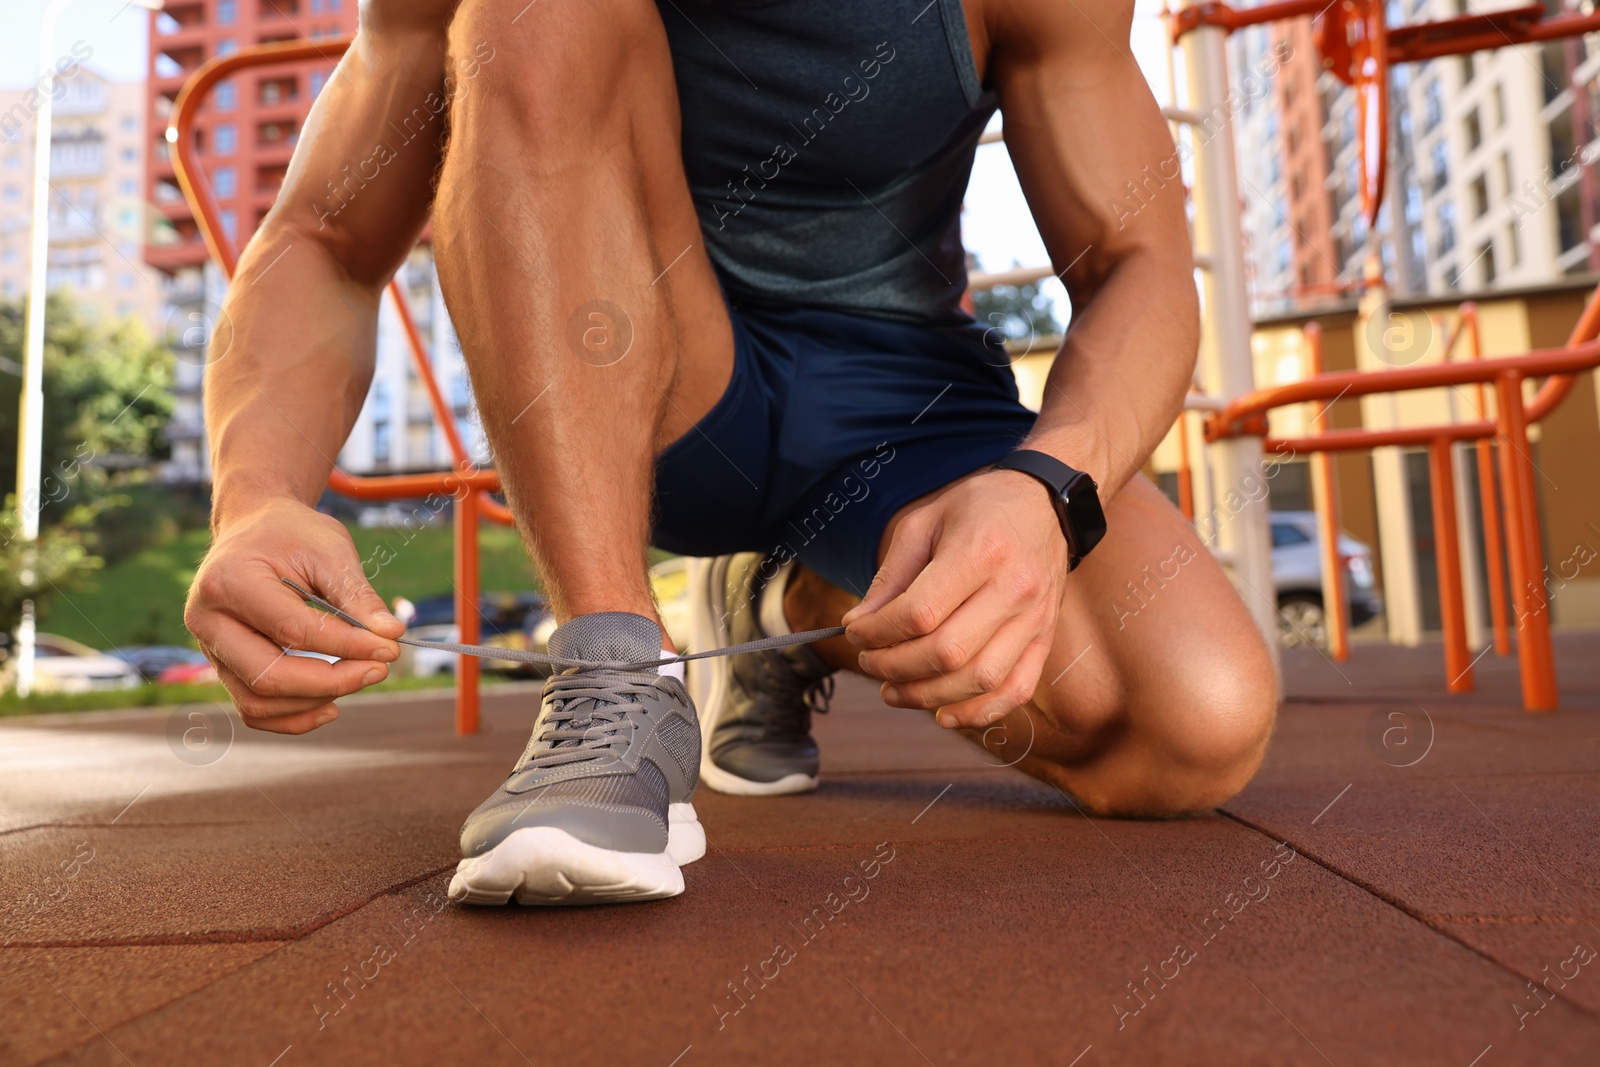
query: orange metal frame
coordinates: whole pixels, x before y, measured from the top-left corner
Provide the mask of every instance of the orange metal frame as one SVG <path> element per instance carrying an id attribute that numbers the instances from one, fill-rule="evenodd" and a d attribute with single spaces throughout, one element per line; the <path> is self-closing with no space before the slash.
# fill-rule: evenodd
<path id="1" fill-rule="evenodd" d="M 388 287 L 403 326 L 416 367 L 451 453 L 454 469 L 442 472 L 363 477 L 334 468 L 327 483 L 332 490 L 361 500 L 390 500 L 446 493 L 454 500 L 454 594 L 461 642 L 479 642 L 479 519 L 512 524 L 511 512 L 488 495 L 501 489 L 497 473 L 476 467 L 467 454 L 453 414 L 444 399 L 433 374 L 426 347 L 399 282 L 391 281 Z M 238 254 L 220 225 L 220 213 L 208 179 L 198 161 L 191 132 L 194 116 L 217 82 L 240 70 L 282 63 L 335 58 L 347 51 L 353 37 L 263 45 L 214 59 L 201 66 L 179 91 L 167 136 L 173 150 L 175 174 L 211 256 L 231 280 L 237 270 Z M 476 733 L 479 728 L 480 660 L 463 656 L 457 664 L 455 725 L 458 734 Z"/>
<path id="2" fill-rule="evenodd" d="M 1473 684 L 1467 641 L 1451 448 L 1457 441 L 1499 442 L 1499 484 L 1505 495 L 1505 534 L 1518 636 L 1519 667 L 1525 711 L 1554 711 L 1558 700 L 1543 579 L 1545 570 L 1527 428 L 1549 414 L 1571 390 L 1576 375 L 1600 365 L 1600 288 L 1596 287 L 1565 347 L 1504 357 L 1412 367 L 1315 375 L 1303 381 L 1259 390 L 1238 399 L 1206 420 L 1207 441 L 1248 434 L 1266 435 L 1264 419 L 1270 410 L 1293 404 L 1429 388 L 1494 385 L 1496 415 L 1450 425 L 1384 430 L 1332 430 L 1298 438 L 1266 438 L 1264 449 L 1317 454 L 1392 446 L 1428 448 L 1447 677 L 1451 692 L 1469 691 Z M 1547 378 L 1532 400 L 1524 401 L 1523 382 L 1536 377 Z M 1476 346 L 1476 310 L 1463 317 Z M 1502 646 L 1500 628 L 1504 605 L 1497 612 L 1496 648 Z M 1490 543 L 1487 531 L 1498 527 L 1492 518 L 1486 522 L 1486 550 Z M 1487 464 L 1487 448 L 1479 448 L 1479 465 Z M 1491 477 L 1484 497 L 1487 509 L 1494 481 Z"/>

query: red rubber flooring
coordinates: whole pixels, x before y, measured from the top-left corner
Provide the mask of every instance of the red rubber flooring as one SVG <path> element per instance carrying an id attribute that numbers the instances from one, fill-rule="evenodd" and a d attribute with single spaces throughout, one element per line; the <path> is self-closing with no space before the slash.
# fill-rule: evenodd
<path id="1" fill-rule="evenodd" d="M 1480 1067 L 1600 1063 L 1600 635 L 1564 635 L 1557 640 L 1565 710 L 1550 717 L 1519 712 L 1514 663 L 1482 660 L 1477 694 L 1445 698 L 1439 651 L 1361 647 L 1338 669 L 1310 651 L 1289 659 L 1289 702 L 1261 776 L 1219 815 L 1171 823 L 1088 819 L 1061 796 L 913 714 L 880 708 L 870 687 L 849 681 L 819 728 L 826 782 L 813 797 L 745 801 L 702 792 L 696 802 L 713 844 L 677 900 L 608 908 L 463 910 L 443 902 L 460 820 L 498 781 L 526 740 L 529 690 L 490 697 L 482 736 L 453 738 L 446 700 L 414 697 L 351 702 L 338 726 L 298 740 L 241 732 L 191 709 L 0 721 L 0 1064 L 637 1064 L 660 1067 L 712 1064 L 1412 1064 Z"/>

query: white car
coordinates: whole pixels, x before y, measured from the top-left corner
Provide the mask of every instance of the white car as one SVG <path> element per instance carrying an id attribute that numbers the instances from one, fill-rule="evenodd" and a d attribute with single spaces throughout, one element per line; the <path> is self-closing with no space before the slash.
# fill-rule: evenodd
<path id="1" fill-rule="evenodd" d="M 142 679 L 137 669 L 129 663 L 100 652 L 78 642 L 58 635 L 38 633 L 35 639 L 35 690 L 39 692 L 70 693 L 134 688 L 141 684 Z"/>
<path id="2" fill-rule="evenodd" d="M 1278 601 L 1280 638 L 1284 647 L 1327 645 L 1326 619 L 1322 594 L 1322 570 L 1319 529 L 1314 511 L 1275 511 L 1271 513 L 1272 571 Z M 1383 611 L 1383 597 L 1376 587 L 1370 547 L 1342 532 L 1338 540 L 1338 553 L 1346 574 L 1347 621 L 1353 626 L 1359 626 Z"/>

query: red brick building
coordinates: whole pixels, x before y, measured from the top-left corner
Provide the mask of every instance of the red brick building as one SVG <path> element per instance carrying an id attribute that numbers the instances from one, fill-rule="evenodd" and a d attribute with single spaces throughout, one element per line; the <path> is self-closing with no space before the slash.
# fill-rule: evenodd
<path id="1" fill-rule="evenodd" d="M 253 45 L 290 40 L 341 37 L 355 32 L 358 0 L 170 0 L 164 11 L 151 13 L 149 73 L 149 131 L 155 142 L 148 156 L 147 193 L 158 212 L 145 258 L 150 265 L 168 273 L 202 265 L 207 257 L 196 223 L 177 188 L 165 133 L 173 103 L 186 78 L 205 61 Z M 240 248 L 251 236 L 274 200 L 310 106 L 335 66 L 332 58 L 324 62 L 302 63 L 242 74 L 217 85 L 197 119 L 194 135 L 222 212 L 224 228 Z"/>

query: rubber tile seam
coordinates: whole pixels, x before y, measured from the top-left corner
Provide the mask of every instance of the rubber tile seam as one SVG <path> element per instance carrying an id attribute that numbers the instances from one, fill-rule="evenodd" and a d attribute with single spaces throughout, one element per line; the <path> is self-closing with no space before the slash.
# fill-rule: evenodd
<path id="1" fill-rule="evenodd" d="M 1422 925 L 1435 934 L 1460 946 L 1510 976 L 1526 982 L 1534 981 L 1530 977 L 1445 928 L 1428 921 L 1428 914 L 1414 909 L 1358 876 L 1341 870 L 1331 862 L 1295 844 L 1296 852 L 1343 881 L 1358 888 Z M 1281 839 L 1270 830 L 1224 809 L 1218 809 L 1221 814 L 1274 841 Z M 1568 999 L 1567 1004 L 1581 1014 L 1592 1019 L 1600 1019 L 1600 1012 Z"/>

